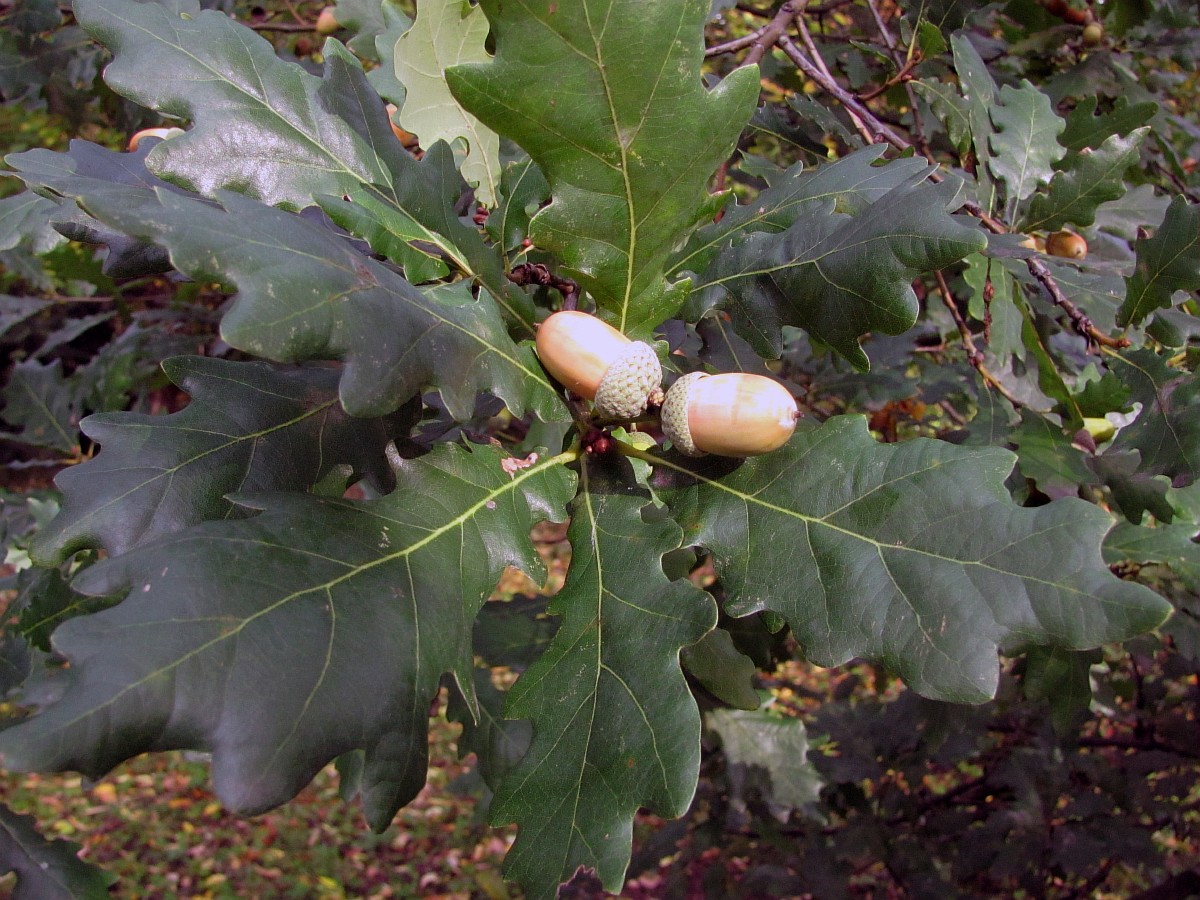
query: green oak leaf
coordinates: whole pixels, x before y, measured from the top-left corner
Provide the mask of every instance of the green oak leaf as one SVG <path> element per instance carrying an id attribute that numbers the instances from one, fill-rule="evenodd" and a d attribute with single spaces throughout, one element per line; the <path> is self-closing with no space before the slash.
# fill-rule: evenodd
<path id="1" fill-rule="evenodd" d="M 230 189 L 270 204 L 296 209 L 312 205 L 319 195 L 341 196 L 365 187 L 430 230 L 435 245 L 470 274 L 480 274 L 466 259 L 487 254 L 479 235 L 461 223 L 445 202 L 441 165 L 421 165 L 396 141 L 380 98 L 367 82 L 359 62 L 334 39 L 324 45 L 325 71 L 323 79 L 277 57 L 273 45 L 220 11 L 202 10 L 196 0 L 173 0 L 164 3 L 133 0 L 80 0 L 75 12 L 85 28 L 114 54 L 105 72 L 106 81 L 116 92 L 164 115 L 192 121 L 189 132 L 156 145 L 146 160 L 153 174 L 206 195 Z"/>
<path id="2" fill-rule="evenodd" d="M 1095 113 L 1098 103 L 1097 97 L 1082 97 L 1067 117 L 1065 129 L 1058 139 L 1059 143 L 1069 151 L 1077 153 L 1086 148 L 1099 148 L 1112 135 L 1126 135 L 1148 123 L 1158 111 L 1159 105 L 1153 102 L 1131 103 L 1126 97 L 1118 97 L 1111 110 Z"/>
<path id="3" fill-rule="evenodd" d="M 1049 181 L 1054 171 L 1053 166 L 1066 152 L 1056 140 L 1065 127 L 1065 122 L 1054 113 L 1048 96 L 1024 79 L 1018 89 L 1006 84 L 1001 88 L 995 105 L 990 109 L 990 119 L 995 129 L 988 139 L 990 155 L 988 165 L 993 175 L 1006 184 L 1008 201 L 1012 204 L 1029 196 L 1040 185 Z"/>
<path id="4" fill-rule="evenodd" d="M 89 214 L 133 237 L 161 245 L 169 251 L 174 265 L 189 276 L 235 284 L 240 292 L 220 324 L 222 336 L 231 346 L 281 363 L 323 358 L 344 360 L 339 391 L 342 404 L 352 415 L 371 417 L 390 413 L 431 383 L 440 390 L 450 412 L 459 419 L 471 417 L 478 393 L 490 390 L 519 415 L 530 409 L 544 421 L 563 420 L 568 413 L 528 347 L 514 345 L 490 297 L 452 301 L 423 294 L 390 269 L 364 256 L 334 232 L 304 218 L 233 194 L 220 194 L 221 206 L 161 191 L 148 198 L 134 193 L 124 202 L 114 192 L 77 198 Z"/>
<path id="5" fill-rule="evenodd" d="M 966 448 L 924 438 L 891 445 L 875 442 L 861 416 L 838 416 L 818 428 L 800 430 L 781 451 L 744 461 L 660 461 L 656 488 L 686 532 L 686 542 L 707 548 L 730 599 L 725 610 L 738 617 L 769 609 L 783 615 L 809 660 L 832 667 L 858 656 L 884 664 L 923 696 L 956 702 L 980 703 L 994 695 L 998 681 L 997 653 L 1043 644 L 1081 650 L 1132 636 L 1160 624 L 1170 610 L 1164 601 L 1146 588 L 1115 579 L 1100 558 L 1100 542 L 1112 521 L 1106 511 L 1073 498 L 1034 508 L 1016 507 L 1004 485 L 1015 458 L 1007 450 Z"/>
<path id="6" fill-rule="evenodd" d="M 407 27 L 409 20 L 398 3 L 393 0 L 337 0 L 333 8 L 334 16 L 340 29 L 348 33 L 350 38 L 346 43 L 349 49 L 358 57 L 378 62 L 381 58 L 377 52 L 377 38 L 399 21 Z"/>
<path id="7" fill-rule="evenodd" d="M 978 197 L 985 210 L 991 210 L 995 197 L 995 186 L 989 174 L 988 163 L 990 158 L 989 139 L 994 129 L 989 115 L 997 100 L 999 89 L 985 63 L 965 32 L 955 32 L 950 38 L 954 67 L 959 79 L 959 85 L 965 104 L 971 139 L 975 151 Z"/>
<path id="8" fill-rule="evenodd" d="M 1123 428 L 1113 443 L 1113 450 L 1139 450 L 1142 457 L 1141 472 L 1171 477 L 1174 486 L 1181 487 L 1195 482 L 1200 475 L 1200 374 L 1174 369 L 1151 350 L 1134 350 L 1109 358 L 1109 367 L 1131 388 L 1131 400 L 1142 404 L 1142 410 L 1133 427 Z"/>
<path id="9" fill-rule="evenodd" d="M 1127 189 L 1124 178 L 1125 173 L 1139 158 L 1141 145 L 1150 130 L 1147 126 L 1134 131 L 1126 137 L 1112 135 L 1096 149 L 1086 148 L 1064 160 L 1045 193 L 1035 195 L 1031 200 L 1027 211 L 1020 221 L 1019 231 L 1054 231 L 1066 224 L 1089 226 L 1094 222 L 1100 204 L 1120 198 Z"/>
<path id="10" fill-rule="evenodd" d="M 771 180 L 768 187 L 746 203 L 727 205 L 720 221 L 706 225 L 693 234 L 685 247 L 670 263 L 669 272 L 703 274 L 720 251 L 729 246 L 739 237 L 750 232 L 781 232 L 805 218 L 831 206 L 837 212 L 852 215 L 860 213 L 883 195 L 928 168 L 923 159 L 914 157 L 876 165 L 886 148 L 882 145 L 872 145 L 831 163 L 807 170 L 801 161 Z"/>
<path id="11" fill-rule="evenodd" d="M 716 628 L 695 644 L 683 649 L 681 659 L 685 670 L 702 684 L 705 688 L 722 702 L 741 710 L 756 710 L 760 705 L 760 699 L 754 687 L 755 666 L 751 659 L 737 649 L 729 632 L 721 628 Z"/>
<path id="12" fill-rule="evenodd" d="M 970 150 L 972 139 L 969 105 L 953 83 L 931 79 L 927 80 L 913 80 L 912 85 L 917 94 L 928 102 L 933 113 L 946 129 L 947 135 L 959 155 L 963 156 Z"/>
<path id="13" fill-rule="evenodd" d="M 1129 560 L 1139 563 L 1159 562 L 1168 565 L 1184 582 L 1191 591 L 1200 592 L 1200 543 L 1196 542 L 1198 528 L 1196 524 L 1157 525 L 1153 527 L 1140 526 L 1122 521 L 1111 531 L 1104 542 L 1104 555 L 1106 560 L 1113 563 Z"/>
<path id="14" fill-rule="evenodd" d="M 1030 650 L 1027 656 L 1023 677 L 1023 686 L 1026 696 L 1032 700 L 1046 702 L 1049 707 L 1053 726 L 1058 733 L 1066 734 L 1088 708 L 1092 698 L 1090 671 L 1092 665 L 1101 661 L 1103 655 L 1097 650 L 1075 651 L 1058 648 L 1037 647 Z"/>
<path id="15" fill-rule="evenodd" d="M 534 737 L 528 753 L 502 782 L 491 809 L 494 823 L 517 823 L 520 831 L 505 861 L 506 876 L 520 882 L 529 898 L 553 898 L 560 882 L 568 880 L 581 865 L 594 869 L 607 890 L 619 891 L 629 862 L 633 817 L 640 806 L 669 817 L 684 813 L 695 789 L 700 757 L 700 716 L 680 667 L 680 649 L 699 640 L 717 624 L 713 599 L 684 580 L 670 582 L 662 571 L 662 556 L 680 545 L 681 531 L 670 519 L 644 522 L 640 511 L 647 503 L 585 460 L 580 494 L 575 503 L 568 535 L 574 552 L 565 588 L 553 598 L 549 611 L 564 618 L 549 648 L 511 688 L 506 715 L 533 721 Z"/>
<path id="16" fill-rule="evenodd" d="M 1175 291 L 1194 291 L 1200 288 L 1200 205 L 1190 204 L 1181 196 L 1175 198 L 1167 209 L 1164 219 L 1152 236 L 1138 240 L 1135 245 L 1137 256 L 1134 273 L 1126 279 L 1126 295 L 1118 315 L 1120 325 L 1136 325 L 1156 310 L 1171 308 Z"/>
<path id="17" fill-rule="evenodd" d="M 1040 491 L 1053 499 L 1078 496 L 1080 485 L 1094 484 L 1097 478 L 1087 465 L 1085 455 L 1064 432 L 1063 427 L 1027 410 L 1022 413 L 1022 422 L 1012 433 L 1010 438 L 1016 447 L 1019 468 L 1022 475 L 1036 484 Z"/>
<path id="18" fill-rule="evenodd" d="M 519 144 L 541 168 L 551 188 L 552 202 L 533 217 L 529 237 L 539 249 L 550 251 L 595 299 L 604 316 L 621 331 L 646 337 L 653 326 L 672 316 L 685 298 L 687 283 L 668 284 L 663 273 L 669 256 L 691 227 L 715 210 L 705 187 L 715 168 L 728 157 L 759 96 L 756 67 L 739 69 L 710 91 L 702 85 L 703 31 L 709 0 L 648 4 L 639 0 L 582 0 L 520 4 L 482 0 L 496 46 L 494 62 L 453 67 L 445 75 L 460 104 L 490 127 Z"/>
<path id="19" fill-rule="evenodd" d="M 79 407 L 77 386 L 70 377 L 63 375 L 61 359 L 44 365 L 33 358 L 13 365 L 6 384 L 0 394 L 5 402 L 0 416 L 4 421 L 21 429 L 11 436 L 13 440 L 70 454 L 79 453 L 78 423 L 81 415 Z"/>
<path id="20" fill-rule="evenodd" d="M 36 820 L 31 816 L 20 815 L 4 804 L 0 804 L 0 875 L 16 872 L 17 883 L 11 896 L 15 900 L 99 900 L 110 897 L 109 886 L 116 881 L 116 877 L 79 858 L 80 847 L 76 844 L 60 840 L 48 840 L 38 833 Z"/>
<path id="21" fill-rule="evenodd" d="M 63 243 L 64 238 L 50 226 L 49 219 L 58 206 L 53 202 L 29 191 L 0 199 L 0 251 L 11 250 L 18 247 L 35 254 L 45 253 Z"/>
<path id="22" fill-rule="evenodd" d="M 540 577 L 543 566 L 527 534 L 540 519 L 562 520 L 576 480 L 556 456 L 508 474 L 499 448 L 442 445 L 418 460 L 393 459 L 398 488 L 379 500 L 358 501 L 293 494 L 250 495 L 242 499 L 263 512 L 250 519 L 202 523 L 86 569 L 73 586 L 90 594 L 129 596 L 108 610 L 66 622 L 52 634 L 53 647 L 70 662 L 65 691 L 32 717 L 0 733 L 0 762 L 12 771 L 75 769 L 97 778 L 123 760 L 152 749 L 191 748 L 212 751 L 215 791 L 230 809 L 252 814 L 290 800 L 328 761 L 351 750 L 364 749 L 363 789 L 369 823 L 379 831 L 425 784 L 427 714 L 443 673 L 453 673 L 460 690 L 470 693 L 473 674 L 471 622 L 508 564 Z"/>
<path id="23" fill-rule="evenodd" d="M 1089 466 L 1111 492 L 1113 505 L 1127 520 L 1135 525 L 1140 523 L 1145 512 L 1149 512 L 1160 522 L 1170 524 L 1177 514 L 1166 496 L 1171 486 L 1169 479 L 1161 475 L 1150 475 L 1141 471 L 1141 453 L 1137 450 L 1122 451 L 1111 449 L 1104 454 L 1092 457 L 1087 460 Z"/>
<path id="24" fill-rule="evenodd" d="M 458 104 L 451 93 L 446 80 L 446 70 L 454 65 L 489 62 L 490 58 L 484 47 L 489 31 L 488 21 L 481 9 L 463 0 L 420 0 L 413 25 L 398 39 L 393 56 L 395 78 L 405 86 L 405 100 L 399 111 L 399 123 L 406 130 L 418 136 L 423 146 L 429 147 L 439 139 L 451 144 L 460 138 L 467 144 L 467 153 L 460 170 L 465 180 L 474 186 L 477 200 L 485 206 L 494 206 L 500 177 L 499 136 Z"/>
<path id="25" fill-rule="evenodd" d="M 531 219 L 544 202 L 550 200 L 550 188 L 542 172 L 531 159 L 523 159 L 517 162 L 507 163 L 502 173 L 497 206 L 489 215 L 485 224 L 486 231 L 506 255 L 520 247 L 527 236 Z"/>
<path id="26" fill-rule="evenodd" d="M 119 555 L 146 541 L 205 521 L 246 515 L 248 511 L 226 499 L 232 492 L 307 491 L 339 464 L 349 464 L 353 473 L 364 474 L 385 491 L 392 484 L 383 449 L 395 432 L 403 433 L 402 419 L 354 419 L 344 413 L 337 397 L 338 372 L 327 368 L 282 369 L 263 363 L 234 362 L 198 357 L 175 357 L 162 363 L 168 378 L 192 397 L 187 408 L 168 416 L 120 412 L 88 416 L 80 426 L 103 450 L 89 461 L 61 472 L 55 481 L 64 495 L 61 513 L 34 540 L 32 554 L 39 565 L 54 565 L 79 549 L 103 547 L 110 555 Z"/>
<path id="27" fill-rule="evenodd" d="M 463 730 L 456 742 L 461 757 L 473 752 L 476 756 L 480 776 L 491 791 L 497 790 L 504 778 L 519 762 L 528 750 L 533 731 L 528 721 L 504 718 L 504 708 L 507 695 L 492 684 L 490 670 L 477 668 L 474 673 L 474 689 L 478 708 L 474 711 L 458 690 L 450 691 L 446 717 L 461 724 Z"/>
<path id="28" fill-rule="evenodd" d="M 983 231 L 946 213 L 950 185 L 921 185 L 927 173 L 921 171 L 851 216 L 836 211 L 832 202 L 779 233 L 753 232 L 718 255 L 699 283 L 708 290 L 719 290 L 726 295 L 719 304 L 732 314 L 736 330 L 763 356 L 778 357 L 782 351 L 781 325 L 799 325 L 849 359 L 858 369 L 870 368 L 858 338 L 870 330 L 895 335 L 910 329 L 920 309 L 911 284 L 917 274 L 949 265 L 987 246 Z"/>

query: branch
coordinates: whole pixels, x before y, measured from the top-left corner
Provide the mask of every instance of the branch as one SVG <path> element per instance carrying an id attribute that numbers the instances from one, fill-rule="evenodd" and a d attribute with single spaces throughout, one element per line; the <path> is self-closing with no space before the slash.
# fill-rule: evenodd
<path id="1" fill-rule="evenodd" d="M 762 29 L 759 39 L 754 42 L 751 49 L 742 62 L 742 66 L 757 64 L 769 49 L 774 46 L 785 33 L 789 25 L 803 10 L 808 0 L 787 0 L 780 8 L 770 23 Z"/>
<path id="2" fill-rule="evenodd" d="M 1021 409 L 1024 405 L 986 368 L 984 355 L 976 346 L 968 325 L 962 315 L 941 271 L 937 270 L 935 274 L 939 292 L 944 304 L 951 314 L 959 330 L 968 360 L 987 384 L 999 393 L 1016 409 Z"/>
<path id="3" fill-rule="evenodd" d="M 575 310 L 579 295 L 579 287 L 577 283 L 569 279 L 555 275 L 544 264 L 528 263 L 522 263 L 513 267 L 511 271 L 506 274 L 508 280 L 520 286 L 533 284 L 552 287 L 560 292 L 563 298 L 563 309 Z"/>

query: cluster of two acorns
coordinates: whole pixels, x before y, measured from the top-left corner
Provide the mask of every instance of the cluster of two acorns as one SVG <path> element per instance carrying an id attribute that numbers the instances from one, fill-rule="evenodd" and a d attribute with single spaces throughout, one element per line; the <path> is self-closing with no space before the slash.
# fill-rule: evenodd
<path id="1" fill-rule="evenodd" d="M 656 352 L 646 343 L 632 340 L 600 319 L 585 312 L 566 310 L 551 314 L 539 327 L 535 347 L 544 366 L 560 384 L 591 402 L 603 418 L 628 421 L 642 416 L 649 407 L 661 406 L 659 414 L 663 433 L 681 453 L 689 456 L 714 455 L 740 457 L 769 453 L 785 444 L 794 431 L 799 414 L 795 400 L 784 386 L 764 376 L 742 373 L 720 374 L 692 373 L 678 378 L 664 395 L 661 385 L 663 374 Z"/>

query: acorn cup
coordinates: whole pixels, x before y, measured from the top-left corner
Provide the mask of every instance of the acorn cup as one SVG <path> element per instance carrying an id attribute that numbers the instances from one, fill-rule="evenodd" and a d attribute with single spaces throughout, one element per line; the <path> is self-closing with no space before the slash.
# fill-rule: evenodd
<path id="1" fill-rule="evenodd" d="M 693 373 L 679 378 L 668 391 L 661 412 L 663 432 L 679 451 L 688 456 L 715 455 L 733 457 L 743 457 L 768 453 L 784 445 L 793 433 L 800 414 L 795 400 L 783 385 L 765 376 L 740 373 L 719 374 Z"/>
<path id="2" fill-rule="evenodd" d="M 641 415 L 653 399 L 661 401 L 662 368 L 654 350 L 647 343 L 631 341 L 623 334 L 596 317 L 584 312 L 566 310 L 551 314 L 539 327 L 536 338 L 536 351 L 544 366 L 557 381 L 578 395 L 594 402 L 596 409 L 605 416 L 616 419 L 631 419 Z"/>

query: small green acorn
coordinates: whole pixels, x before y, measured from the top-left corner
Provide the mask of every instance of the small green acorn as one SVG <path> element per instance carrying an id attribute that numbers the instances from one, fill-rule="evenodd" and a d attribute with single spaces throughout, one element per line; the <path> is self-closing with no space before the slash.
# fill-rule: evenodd
<path id="1" fill-rule="evenodd" d="M 693 373 L 679 378 L 668 391 L 661 412 L 662 431 L 677 449 L 689 456 L 714 455 L 740 457 L 765 454 L 783 446 L 794 432 L 799 413 L 795 400 L 783 385 L 763 376 L 741 373 L 718 374 Z"/>
<path id="2" fill-rule="evenodd" d="M 586 399 L 594 401 L 596 409 L 603 415 L 615 419 L 632 419 L 642 414 L 651 402 L 661 402 L 662 367 L 652 347 L 645 343 L 630 341 L 625 335 L 594 316 L 583 312 L 564 310 L 551 315 L 539 326 L 535 343 L 538 356 L 551 375 L 566 387 Z"/>

